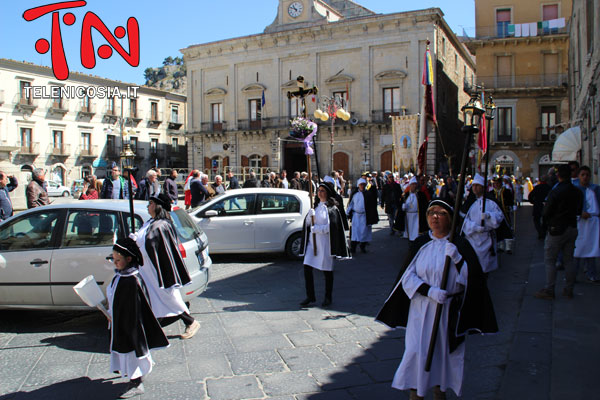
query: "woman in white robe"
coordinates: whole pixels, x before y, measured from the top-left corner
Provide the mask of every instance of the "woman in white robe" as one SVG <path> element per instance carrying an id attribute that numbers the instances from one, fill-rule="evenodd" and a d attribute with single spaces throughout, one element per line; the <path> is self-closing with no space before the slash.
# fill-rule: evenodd
<path id="1" fill-rule="evenodd" d="M 445 399 L 446 389 L 452 389 L 459 397 L 462 392 L 465 344 L 464 335 L 470 331 L 476 331 L 489 333 L 498 331 L 495 316 L 483 274 L 475 253 L 466 240 L 459 238 L 456 246 L 448 240 L 453 210 L 448 204 L 440 200 L 433 200 L 427 210 L 427 221 L 432 231 L 419 237 L 410 251 L 408 264 L 376 319 L 392 328 L 406 327 L 405 351 L 391 386 L 400 390 L 410 390 L 410 400 L 423 399 L 429 389 L 434 387 L 434 399 Z M 438 304 L 443 306 L 430 372 L 426 372 L 425 367 L 436 311 Z M 447 285 L 445 289 L 440 289 L 446 257 L 451 259 Z"/>
<path id="2" fill-rule="evenodd" d="M 580 183 L 578 187 L 583 193 L 583 205 L 582 214 L 577 221 L 578 235 L 575 244 L 574 256 L 579 269 L 583 267 L 588 281 L 594 283 L 600 282 L 596 269 L 596 260 L 600 255 L 600 208 L 599 204 L 600 200 L 600 187 L 590 183 L 591 172 L 587 166 L 580 167 L 579 177 Z"/>

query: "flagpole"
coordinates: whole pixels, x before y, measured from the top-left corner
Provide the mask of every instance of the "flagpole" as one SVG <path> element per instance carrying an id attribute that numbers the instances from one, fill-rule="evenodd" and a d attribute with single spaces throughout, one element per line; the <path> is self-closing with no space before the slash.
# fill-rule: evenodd
<path id="1" fill-rule="evenodd" d="M 485 114 L 486 124 L 486 155 L 484 178 L 484 197 L 482 209 L 482 217 L 481 226 L 484 226 L 484 216 L 486 205 L 485 197 L 487 193 L 488 189 L 488 172 L 489 168 L 490 148 L 490 142 L 491 122 L 494 118 L 495 106 L 492 96 L 490 95 L 484 106 L 486 110 Z"/>

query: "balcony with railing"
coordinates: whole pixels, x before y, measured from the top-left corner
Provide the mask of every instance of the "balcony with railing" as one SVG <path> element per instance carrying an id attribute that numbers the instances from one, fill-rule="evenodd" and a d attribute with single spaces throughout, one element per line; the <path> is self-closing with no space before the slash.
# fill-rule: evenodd
<path id="1" fill-rule="evenodd" d="M 564 127 L 555 125 L 556 126 L 544 127 L 540 127 L 536 128 L 536 141 L 538 144 L 547 143 L 551 143 L 555 142 L 559 135 L 564 132 Z"/>
<path id="2" fill-rule="evenodd" d="M 104 109 L 102 114 L 104 119 L 107 121 L 116 121 L 119 117 L 119 111 L 117 106 L 115 104 L 115 107 L 111 107 L 107 105 Z"/>
<path id="3" fill-rule="evenodd" d="M 391 116 L 400 116 L 401 112 L 400 111 L 378 110 L 372 110 L 371 115 L 371 119 L 373 123 L 378 123 L 391 124 L 392 122 Z"/>
<path id="4" fill-rule="evenodd" d="M 144 159 L 145 157 L 145 149 L 141 147 L 131 147 L 131 149 L 134 153 L 135 154 L 135 158 L 139 160 L 140 159 Z"/>
<path id="5" fill-rule="evenodd" d="M 39 142 L 32 142 L 26 143 L 18 142 L 17 147 L 18 145 L 18 149 L 19 155 L 28 156 L 36 156 L 40 154 L 39 147 Z"/>
<path id="6" fill-rule="evenodd" d="M 201 129 L 200 127 L 201 132 L 222 132 L 226 130 L 227 130 L 227 122 L 225 121 L 221 121 L 219 122 L 207 122 L 201 123 Z"/>
<path id="7" fill-rule="evenodd" d="M 48 102 L 48 109 L 50 113 L 50 114 L 63 116 L 68 113 L 68 101 L 65 99 L 53 99 Z"/>
<path id="8" fill-rule="evenodd" d="M 107 146 L 106 149 L 105 147 L 106 157 L 111 158 L 116 158 L 120 157 L 120 149 L 118 146 L 114 145 L 112 146 Z"/>
<path id="9" fill-rule="evenodd" d="M 13 152 L 11 151 L 19 150 L 20 148 L 19 144 L 15 144 L 14 140 L 10 142 L 6 140 L 2 140 L 1 142 L 0 140 L 0 152 Z"/>
<path id="10" fill-rule="evenodd" d="M 81 117 L 92 118 L 95 114 L 95 109 L 96 105 L 91 103 L 91 102 L 86 103 L 82 101 L 81 101 L 78 107 L 78 116 Z"/>
<path id="11" fill-rule="evenodd" d="M 150 111 L 148 114 L 148 126 L 154 128 L 159 127 L 163 120 L 162 116 L 162 112 L 158 111 Z"/>
<path id="12" fill-rule="evenodd" d="M 467 33 L 466 37 L 472 40 L 514 38 L 543 37 L 553 35 L 563 35 L 569 33 L 569 21 L 564 20 L 562 22 L 559 20 L 545 21 L 532 21 L 527 23 L 511 24 L 505 22 L 501 22 L 491 26 L 477 26 L 474 38 L 470 38 Z"/>
<path id="13" fill-rule="evenodd" d="M 23 97 L 19 94 L 16 94 L 14 98 L 13 103 L 16 109 L 22 112 L 31 113 L 36 109 L 38 105 L 38 101 L 31 96 L 27 97 Z"/>
<path id="14" fill-rule="evenodd" d="M 80 146 L 78 150 L 78 153 L 80 157 L 85 158 L 94 158 L 98 157 L 99 153 L 98 152 L 98 148 L 97 144 L 92 146 Z"/>
<path id="15" fill-rule="evenodd" d="M 184 145 L 172 146 L 174 145 L 168 145 L 167 148 L 167 152 L 169 156 L 170 159 L 173 159 L 178 161 L 182 161 L 187 159 L 187 147 Z"/>
<path id="16" fill-rule="evenodd" d="M 70 144 L 50 144 L 47 149 L 47 155 L 58 157 L 66 157 L 70 156 Z"/>
<path id="17" fill-rule="evenodd" d="M 165 148 L 161 146 L 157 147 L 151 147 L 149 150 L 149 158 L 152 159 L 158 159 L 160 160 L 165 159 L 166 155 Z"/>
<path id="18" fill-rule="evenodd" d="M 521 75 L 477 76 L 477 80 L 483 83 L 486 88 L 501 89 L 520 89 L 543 88 L 567 88 L 568 76 L 566 73 L 558 73 L 556 74 L 543 74 Z"/>
<path id="19" fill-rule="evenodd" d="M 168 129 L 171 130 L 179 130 L 182 126 L 184 124 L 184 120 L 182 116 L 177 115 L 177 116 L 172 115 L 169 119 L 168 124 Z"/>

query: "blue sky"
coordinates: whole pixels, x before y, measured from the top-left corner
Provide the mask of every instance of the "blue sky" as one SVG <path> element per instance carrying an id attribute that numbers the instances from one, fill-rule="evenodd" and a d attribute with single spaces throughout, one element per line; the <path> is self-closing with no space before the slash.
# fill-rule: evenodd
<path id="1" fill-rule="evenodd" d="M 260 33 L 275 19 L 278 0 L 181 0 L 177 1 L 137 0 L 88 0 L 85 7 L 71 10 L 77 18 L 75 24 L 68 26 L 61 22 L 62 37 L 70 71 L 78 71 L 131 83 L 144 84 L 143 72 L 146 67 L 159 67 L 166 56 L 181 56 L 180 49 L 195 44 Z M 3 0 L 0 15 L 0 57 L 30 62 L 51 67 L 50 53 L 38 54 L 33 47 L 39 38 L 51 39 L 51 15 L 46 15 L 29 23 L 22 18 L 24 10 L 60 1 L 56 0 L 25 0 L 15 1 Z M 116 53 L 108 60 L 97 59 L 97 66 L 92 70 L 87 70 L 81 65 L 79 47 L 83 16 L 89 11 L 95 12 L 112 31 L 118 25 L 125 26 L 127 19 L 133 16 L 138 20 L 140 27 L 140 65 L 136 68 L 131 67 Z M 357 0 L 358 3 L 378 13 L 390 13 L 435 7 L 441 8 L 445 15 L 446 20 L 454 31 L 462 35 L 463 27 L 470 36 L 474 34 L 474 0 L 421 0 L 417 2 L 390 0 Z M 105 42 L 100 34 L 93 35 L 96 48 Z M 66 12 L 61 10 L 61 17 Z"/>

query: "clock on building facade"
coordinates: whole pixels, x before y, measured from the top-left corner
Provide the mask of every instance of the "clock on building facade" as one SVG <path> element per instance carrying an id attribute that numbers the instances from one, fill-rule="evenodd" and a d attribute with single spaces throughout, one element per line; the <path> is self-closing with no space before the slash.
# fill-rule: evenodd
<path id="1" fill-rule="evenodd" d="M 291 3 L 288 8 L 288 13 L 292 18 L 296 18 L 302 14 L 303 10 L 303 5 L 300 1 L 296 1 L 292 3 Z"/>

